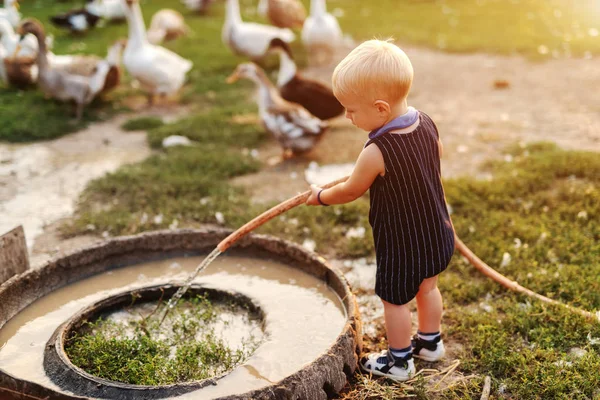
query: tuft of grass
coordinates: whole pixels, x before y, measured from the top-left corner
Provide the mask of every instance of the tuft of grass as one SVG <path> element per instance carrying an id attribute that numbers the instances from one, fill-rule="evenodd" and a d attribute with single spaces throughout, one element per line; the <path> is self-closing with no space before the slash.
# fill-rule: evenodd
<path id="1" fill-rule="evenodd" d="M 236 311 L 240 307 L 233 304 L 214 304 L 205 296 L 197 296 L 178 303 L 170 312 L 162 326 L 157 318 L 152 318 L 152 313 L 141 318 L 133 317 L 127 323 L 101 318 L 95 321 L 86 321 L 80 330 L 74 333 L 68 340 L 65 347 L 66 352 L 73 363 L 92 375 L 113 381 L 139 385 L 163 385 L 201 380 L 217 376 L 229 371 L 242 362 L 255 350 L 258 343 L 253 337 L 245 338 L 237 349 L 232 349 L 215 332 L 215 323 L 223 310 Z"/>
<path id="2" fill-rule="evenodd" d="M 74 119 L 74 106 L 69 104 L 63 104 L 57 101 L 46 99 L 43 94 L 32 89 L 25 91 L 9 88 L 2 88 L 0 82 L 0 127 L 0 141 L 19 142 L 26 142 L 51 139 L 69 133 L 75 132 L 88 126 L 89 123 L 108 119 L 117 111 L 104 99 L 97 99 L 85 109 L 82 119 L 76 123 Z"/>
<path id="3" fill-rule="evenodd" d="M 147 116 L 149 117 L 142 117 L 129 119 L 129 120 L 122 124 L 121 128 L 126 131 L 136 131 L 149 130 L 163 126 L 165 124 L 161 118 L 157 117 Z"/>

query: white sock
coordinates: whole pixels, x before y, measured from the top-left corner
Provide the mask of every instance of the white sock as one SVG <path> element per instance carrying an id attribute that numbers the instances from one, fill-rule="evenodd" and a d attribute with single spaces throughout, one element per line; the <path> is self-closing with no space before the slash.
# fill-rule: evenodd
<path id="1" fill-rule="evenodd" d="M 405 358 L 407 355 L 412 353 L 412 345 L 402 349 L 395 349 L 390 347 L 389 349 L 392 354 L 395 358 Z"/>
<path id="2" fill-rule="evenodd" d="M 426 333 L 422 333 L 419 331 L 418 330 L 417 334 L 419 338 L 426 341 L 433 342 L 437 338 L 441 336 L 440 332 Z"/>

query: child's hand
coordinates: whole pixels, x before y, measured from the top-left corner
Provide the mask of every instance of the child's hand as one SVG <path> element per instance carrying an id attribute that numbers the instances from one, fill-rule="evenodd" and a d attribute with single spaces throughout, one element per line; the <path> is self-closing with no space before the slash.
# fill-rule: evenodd
<path id="1" fill-rule="evenodd" d="M 306 201 L 305 205 L 319 205 L 319 203 L 317 197 L 318 193 L 321 189 L 321 188 L 313 184 L 312 183 L 311 188 L 312 193 L 311 194 Z"/>

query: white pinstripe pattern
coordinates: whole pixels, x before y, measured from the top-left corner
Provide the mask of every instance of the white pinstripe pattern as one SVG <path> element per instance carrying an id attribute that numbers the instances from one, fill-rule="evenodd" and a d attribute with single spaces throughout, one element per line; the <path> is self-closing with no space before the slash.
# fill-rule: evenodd
<path id="1" fill-rule="evenodd" d="M 417 200 L 417 190 L 419 193 L 419 197 L 423 197 L 420 187 L 417 186 L 412 188 L 407 188 L 409 192 L 413 194 L 414 203 L 417 210 L 417 214 L 419 217 L 419 228 L 421 228 L 421 233 L 420 240 L 415 239 L 418 244 L 417 247 L 419 254 L 419 259 L 418 266 L 420 267 L 423 265 L 420 258 L 421 250 L 423 251 L 423 261 L 425 264 L 425 276 L 429 275 L 427 267 L 430 264 L 427 256 L 427 252 L 424 246 L 419 246 L 425 244 L 425 233 L 423 223 L 421 216 L 425 217 L 425 223 L 427 226 L 427 230 L 429 230 L 429 222 L 427 219 L 427 214 L 423 208 L 421 212 L 421 202 Z M 409 166 L 413 173 L 414 180 L 418 179 L 414 166 L 415 160 L 411 160 L 410 157 L 403 157 L 404 164 Z M 413 132 L 410 136 L 404 136 L 395 140 L 401 140 L 409 145 L 404 148 L 409 149 L 410 145 L 409 139 L 417 132 Z M 399 163 L 398 154 L 405 156 L 404 152 L 395 152 L 394 154 L 398 163 Z M 418 267 L 419 275 L 419 283 L 421 280 L 421 269 Z M 413 181 L 410 178 L 410 171 L 407 169 L 406 173 L 409 177 L 409 181 Z M 419 237 L 417 233 L 415 229 L 415 234 Z M 393 138 L 395 136 L 389 136 Z"/>
<path id="2" fill-rule="evenodd" d="M 402 283 L 400 280 L 400 275 L 397 284 L 399 289 L 400 284 L 404 283 L 404 290 L 405 298 L 409 297 L 409 292 L 406 287 L 407 281 L 406 277 L 407 273 L 407 268 L 412 264 L 408 262 L 407 256 L 408 257 L 406 250 L 404 250 L 404 265 L 397 265 L 399 275 L 404 271 L 404 278 Z M 388 150 L 385 146 L 382 146 L 383 150 L 385 153 L 385 159 L 390 166 L 389 173 L 385 175 L 388 177 L 385 184 L 391 184 L 390 179 L 393 177 L 398 177 L 397 173 L 391 160 Z M 406 206 L 402 192 L 400 192 L 400 197 L 392 185 L 390 185 L 394 193 L 395 203 L 393 204 L 399 204 L 400 200 L 402 202 L 402 206 L 405 210 Z M 396 239 L 400 245 L 405 247 L 408 245 L 402 229 L 400 229 L 402 236 L 402 242 L 399 241 L 398 234 L 398 226 L 394 223 L 394 231 L 396 234 Z M 395 287 L 392 273 L 392 279 L 387 282 L 391 291 Z M 411 236 L 409 236 L 411 250 L 414 247 Z M 413 219 L 413 227 L 414 225 L 414 217 Z M 388 192 L 391 194 L 388 188 Z M 402 223 L 404 221 L 398 221 Z M 399 250 L 398 248 L 393 250 Z"/>
<path id="3" fill-rule="evenodd" d="M 432 275 L 434 271 L 434 266 L 431 258 L 435 252 L 437 253 L 439 259 L 439 251 L 436 251 L 433 247 L 433 242 L 431 236 L 431 227 L 429 223 L 429 216 L 431 216 L 433 225 L 434 212 L 431 203 L 431 193 L 427 190 L 431 180 L 426 178 L 431 177 L 431 168 L 427 168 L 427 164 L 423 163 L 420 154 L 424 151 L 430 150 L 430 146 L 418 147 L 415 140 L 420 137 L 422 133 L 422 129 L 407 137 L 406 139 L 411 145 L 407 147 L 413 155 L 413 162 L 409 163 L 413 172 L 415 180 L 421 179 L 421 181 L 426 184 L 422 187 L 418 185 L 419 197 L 421 199 L 426 198 L 430 209 L 431 213 L 426 212 L 425 205 L 422 200 L 418 202 L 422 207 L 422 215 L 424 216 L 427 227 L 427 234 L 431 251 L 428 260 L 430 263 Z M 417 171 L 415 168 L 415 164 L 418 168 L 421 176 L 417 176 Z M 430 276 L 426 265 L 426 277 Z M 417 147 L 420 151 L 415 152 L 414 147 Z M 426 240 L 424 236 L 422 240 Z"/>
<path id="4" fill-rule="evenodd" d="M 427 202 L 429 206 L 430 210 L 430 215 L 435 219 L 436 214 L 430 198 L 431 196 L 435 195 L 434 189 L 432 188 L 432 184 L 430 180 L 426 180 L 427 185 L 425 189 L 428 189 L 426 194 Z M 421 149 L 425 149 L 428 147 L 423 143 L 423 139 L 421 131 L 413 136 L 414 139 L 419 141 L 421 145 L 420 146 Z M 427 160 L 423 161 L 423 152 L 421 151 L 417 154 L 413 151 L 415 158 L 418 156 L 421 164 L 423 166 L 427 164 Z M 432 222 L 435 231 L 435 235 L 438 239 L 442 239 L 436 223 L 433 220 Z M 432 249 L 437 255 L 438 261 L 438 265 L 441 265 L 442 263 L 440 256 L 440 251 Z M 431 232 L 429 235 L 430 243 L 432 243 L 431 236 Z M 428 224 L 428 230 L 430 229 Z"/>
<path id="5" fill-rule="evenodd" d="M 385 149 L 392 173 L 388 181 L 395 177 L 399 187 L 405 186 L 400 181 L 400 174 L 402 175 L 402 179 L 404 182 L 408 182 L 402 169 L 398 158 L 396 152 L 390 152 L 393 148 L 391 143 L 389 140 L 389 135 L 385 135 L 381 137 L 380 141 L 385 144 Z M 417 224 L 415 220 L 415 213 L 411 206 L 410 200 L 407 201 L 409 210 L 406 207 L 403 196 L 403 206 L 405 211 L 410 213 L 411 218 L 413 222 L 413 228 L 416 236 L 408 236 L 411 240 L 411 248 L 416 249 L 417 255 L 417 265 L 421 265 L 421 250 L 418 245 L 418 239 Z M 410 266 L 410 272 L 411 282 L 414 278 L 414 269 L 415 271 L 414 262 L 407 263 L 403 268 L 405 268 L 405 277 L 408 278 L 408 269 Z M 405 279 L 404 285 L 406 291 L 407 280 Z M 395 164 L 390 153 L 395 157 Z M 408 192 L 412 188 L 405 187 Z M 394 228 L 398 229 L 397 225 L 394 225 Z M 413 246 L 413 238 L 415 242 Z M 398 222 L 403 223 L 403 220 Z M 388 148 L 389 145 L 392 149 Z M 421 222 L 419 217 L 419 223 Z"/>
<path id="6" fill-rule="evenodd" d="M 388 148 L 385 148 L 386 158 L 390 167 L 390 174 L 387 183 L 392 187 L 396 201 L 395 204 L 399 204 L 399 197 L 402 204 L 402 209 L 406 210 L 407 207 L 404 195 L 401 190 L 399 195 L 394 188 L 390 181 L 394 176 L 401 187 L 402 183 L 400 182 L 398 173 L 394 167 L 394 163 L 392 162 L 391 155 Z M 415 264 L 407 260 L 408 252 L 404 248 L 404 264 L 397 267 L 403 269 L 398 273 L 403 272 L 403 282 L 398 281 L 396 285 L 404 284 L 404 288 L 405 298 L 409 297 L 409 291 L 407 287 L 408 282 L 408 277 L 409 271 L 412 279 L 414 279 L 414 267 L 410 271 L 407 269 Z M 409 236 L 409 244 L 407 242 L 402 229 L 398 229 L 398 225 L 395 223 L 394 228 L 397 236 L 397 231 L 400 230 L 403 239 L 402 244 L 404 246 L 410 246 L 411 252 L 414 247 L 418 249 L 416 245 L 416 237 Z M 416 223 L 414 219 L 414 214 L 411 213 L 412 225 L 416 231 Z M 393 280 L 389 282 L 391 290 L 395 286 Z M 405 221 L 396 221 L 401 224 Z M 410 291 L 412 293 L 412 287 Z"/>
<path id="7" fill-rule="evenodd" d="M 423 118 L 423 122 L 427 127 L 427 133 L 431 135 L 433 143 L 431 147 L 432 151 L 426 153 L 431 161 L 431 165 L 434 166 L 431 177 L 430 185 L 433 185 L 433 179 L 437 179 L 441 180 L 439 165 L 439 152 L 437 146 L 437 142 L 438 136 L 433 134 L 433 133 L 437 132 L 432 122 L 429 118 Z M 444 252 L 444 258 L 446 258 L 446 250 L 448 246 L 448 238 L 443 233 L 441 229 L 438 235 L 438 243 L 445 243 L 441 250 Z M 437 218 L 437 223 L 435 227 L 444 225 L 444 220 L 442 215 L 438 212 L 432 212 Z M 432 197 L 440 195 L 434 188 L 431 193 Z M 433 159 L 434 154 L 437 158 Z M 439 264 L 441 265 L 442 261 L 440 260 Z"/>
<path id="8" fill-rule="evenodd" d="M 376 203 L 371 207 L 377 207 L 374 211 L 373 223 L 372 224 L 373 229 L 378 228 L 375 240 L 375 248 L 378 248 L 379 245 L 382 232 L 383 226 L 381 223 L 377 224 L 377 220 L 379 215 L 379 208 L 381 205 L 381 203 Z M 377 268 L 376 278 L 376 282 L 380 279 L 381 273 L 381 268 Z M 373 193 L 372 196 L 376 196 Z M 374 234 L 375 236 L 375 232 L 374 230 Z"/>
<path id="9" fill-rule="evenodd" d="M 386 249 L 386 253 L 387 253 L 385 258 L 386 262 L 385 271 L 386 269 L 386 281 L 393 282 L 393 271 L 396 267 L 395 262 L 395 247 L 393 243 L 391 247 L 388 242 L 388 238 L 390 241 L 394 238 L 390 238 L 388 234 L 384 231 L 387 246 Z M 389 206 L 390 201 L 389 200 L 390 193 L 386 190 L 386 196 L 385 206 L 387 211 L 388 219 L 388 225 L 391 229 L 392 225 L 392 221 L 394 221 L 394 228 L 395 226 L 395 219 L 390 211 Z M 394 297 L 394 293 L 390 284 L 388 282 L 389 298 L 395 301 Z M 398 245 L 397 234 L 396 235 L 396 241 L 395 245 Z M 387 189 L 387 180 L 384 180 L 386 187 Z M 391 261 L 391 266 L 387 266 L 389 261 Z M 388 278 L 389 273 L 391 273 L 391 278 Z"/>
<path id="10" fill-rule="evenodd" d="M 386 298 L 393 303 L 399 301 L 394 294 L 392 282 L 393 282 L 393 272 L 395 268 L 399 268 L 401 266 L 396 266 L 394 262 L 392 262 L 392 267 L 387 269 L 387 260 L 391 259 L 388 252 L 392 251 L 392 260 L 394 260 L 394 253 L 395 247 L 387 247 L 386 249 L 386 257 L 384 257 L 386 261 L 386 267 L 380 276 L 385 274 L 385 277 L 380 277 L 379 285 L 383 288 L 388 288 L 388 293 L 386 293 Z M 378 201 L 374 198 L 376 204 L 385 203 L 389 219 L 392 216 L 387 205 L 391 202 L 389 197 L 391 194 L 388 185 L 388 179 L 384 179 L 390 176 L 390 172 L 387 167 L 388 163 L 383 162 L 386 166 L 386 172 L 385 176 L 381 178 L 382 186 L 379 187 L 375 195 L 384 199 Z M 403 242 L 399 242 L 399 238 L 397 236 L 397 230 L 394 230 L 396 234 L 396 245 L 403 245 Z M 379 146 L 383 155 L 386 150 L 385 148 Z M 390 272 L 392 275 L 391 279 L 388 278 Z M 382 256 L 378 251 L 378 257 Z M 386 236 L 386 244 L 387 242 L 387 234 Z M 405 295 L 407 294 L 405 288 Z M 378 248 L 376 243 L 376 249 Z M 406 258 L 405 260 L 405 266 L 406 264 Z"/>
<path id="11" fill-rule="evenodd" d="M 434 164 L 431 164 L 436 166 L 436 170 L 438 178 L 441 183 L 442 175 L 440 165 L 439 149 L 437 147 L 437 141 L 439 138 L 435 124 L 432 119 L 427 116 L 424 119 L 432 132 L 435 133 L 436 139 L 435 154 L 438 154 Z M 452 257 L 452 253 L 454 253 L 454 235 L 450 236 L 441 234 L 442 241 L 445 242 L 444 250 L 444 258 L 448 260 Z M 446 197 L 444 193 L 444 188 L 441 184 L 440 187 L 441 193 L 439 193 L 441 205 L 444 207 L 444 212 L 447 212 L 446 205 Z M 440 220 L 441 226 L 445 226 L 445 221 L 441 220 L 443 215 L 444 214 L 438 213 L 438 217 Z"/>
<path id="12" fill-rule="evenodd" d="M 404 288 L 405 298 L 411 297 L 407 289 L 406 284 L 408 271 L 407 269 L 410 264 L 408 258 L 408 252 L 405 250 L 403 250 L 404 258 L 403 263 L 400 267 L 404 272 Z M 408 244 L 404 234 L 404 230 L 400 229 L 400 232 L 402 236 L 402 246 L 408 246 Z M 398 195 L 394 189 L 394 193 L 396 197 L 400 196 L 403 206 L 403 208 L 405 203 L 404 195 L 401 191 Z M 412 277 L 414 278 L 414 268 L 411 272 Z M 412 241 L 409 237 L 410 246 L 412 247 Z M 400 223 L 404 223 L 404 221 L 397 221 Z M 401 276 L 399 272 L 398 280 Z M 398 282 L 398 286 L 401 284 Z M 414 218 L 413 223 L 414 225 Z M 400 249 L 397 250 L 400 251 Z"/>
<path id="13" fill-rule="evenodd" d="M 434 150 L 437 157 L 435 161 L 436 171 L 441 183 L 441 176 L 440 157 L 439 150 L 437 146 L 437 140 L 439 140 L 439 136 L 437 128 L 434 122 L 429 116 L 425 114 L 425 119 L 430 127 L 431 131 L 435 135 L 436 139 L 436 146 Z M 452 232 L 448 235 L 442 235 L 445 239 L 446 245 L 445 247 L 446 251 L 444 255 L 448 263 L 454 252 L 454 235 L 453 228 L 449 226 L 449 230 Z M 445 194 L 443 186 L 440 186 L 440 205 L 444 209 L 440 210 L 439 217 L 442 218 L 443 214 L 448 215 L 448 221 L 450 217 L 449 217 L 445 201 Z M 442 221 L 444 224 L 445 227 L 445 221 Z"/>
<path id="14" fill-rule="evenodd" d="M 437 129 L 429 117 L 421 112 L 421 124 L 413 132 L 406 134 L 385 134 L 366 143 L 378 145 L 384 157 L 386 175 L 377 178 L 371 188 L 371 210 L 369 218 L 373 228 L 377 258 L 376 292 L 382 299 L 394 304 L 405 304 L 415 296 L 423 279 L 436 275 L 446 268 L 454 248 L 453 232 L 449 234 L 446 222 L 448 218 L 441 181 L 439 154 L 437 146 Z"/>
<path id="15" fill-rule="evenodd" d="M 379 207 L 381 207 L 382 201 L 377 202 L 373 200 L 377 197 L 375 196 L 380 196 L 380 189 L 372 189 L 370 194 L 371 198 L 371 202 L 370 203 L 373 214 L 372 216 L 370 215 L 369 221 L 373 229 L 373 232 L 375 243 L 376 250 L 379 246 L 381 235 L 382 235 L 383 223 L 376 224 L 379 216 Z M 382 268 L 376 268 L 376 286 L 381 280 Z M 377 232 L 376 234 L 375 230 L 378 226 Z M 378 258 L 379 256 L 377 253 L 376 255 Z M 379 259 L 378 264 L 379 266 Z"/>

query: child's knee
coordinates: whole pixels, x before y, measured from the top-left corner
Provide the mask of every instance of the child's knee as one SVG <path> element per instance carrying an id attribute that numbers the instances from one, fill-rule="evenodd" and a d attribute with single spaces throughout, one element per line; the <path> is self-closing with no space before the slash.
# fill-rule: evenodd
<path id="1" fill-rule="evenodd" d="M 400 311 L 405 309 L 409 309 L 408 304 L 397 305 L 397 304 L 390 303 L 382 299 L 381 300 L 385 309 L 392 311 Z"/>
<path id="2" fill-rule="evenodd" d="M 436 276 L 423 280 L 419 287 L 419 291 L 417 293 L 417 297 L 424 296 L 432 292 L 433 291 L 437 290 L 437 283 L 438 277 L 436 274 Z"/>

